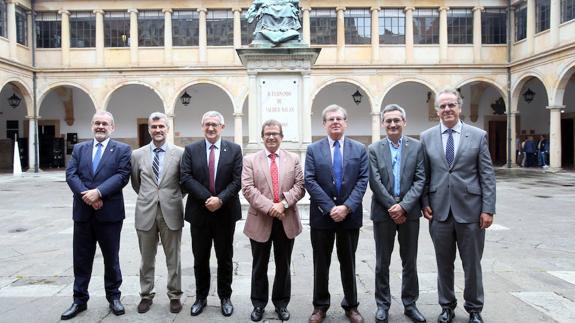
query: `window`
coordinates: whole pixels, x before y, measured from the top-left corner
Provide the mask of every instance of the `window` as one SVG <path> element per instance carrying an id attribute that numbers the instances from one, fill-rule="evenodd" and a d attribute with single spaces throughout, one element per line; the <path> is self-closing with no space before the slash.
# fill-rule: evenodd
<path id="1" fill-rule="evenodd" d="M 207 15 L 206 25 L 207 35 L 207 46 L 228 46 L 233 45 L 233 13 L 229 10 L 208 10 Z"/>
<path id="2" fill-rule="evenodd" d="M 561 23 L 571 20 L 575 18 L 575 0 L 561 0 Z"/>
<path id="3" fill-rule="evenodd" d="M 61 16 L 56 12 L 38 12 L 35 17 L 36 29 L 36 46 L 39 48 L 61 48 Z"/>
<path id="4" fill-rule="evenodd" d="M 527 20 L 527 5 L 524 1 L 521 5 L 515 8 L 515 41 L 519 41 L 525 38 L 526 38 Z"/>
<path id="5" fill-rule="evenodd" d="M 310 12 L 310 44 L 337 44 L 337 20 L 336 13 L 335 9 L 312 9 Z"/>
<path id="6" fill-rule="evenodd" d="M 344 16 L 345 42 L 347 44 L 371 44 L 371 19 L 370 10 L 367 8 L 357 8 L 355 9 L 349 9 L 345 11 Z"/>
<path id="7" fill-rule="evenodd" d="M 258 22 L 254 20 L 250 25 L 247 21 L 247 17 L 246 19 L 245 14 L 241 14 L 241 44 L 244 45 L 249 45 L 253 39 L 253 33 L 255 29 L 257 23 Z M 248 10 L 244 10 L 245 13 Z"/>
<path id="8" fill-rule="evenodd" d="M 128 47 L 130 43 L 130 15 L 128 12 L 120 11 L 111 11 L 105 13 L 104 20 L 104 36 L 105 47 Z"/>
<path id="9" fill-rule="evenodd" d="M 0 0 L 0 36 L 5 37 L 7 36 L 6 25 L 7 27 L 7 6 L 5 1 L 4 0 Z"/>
<path id="10" fill-rule="evenodd" d="M 414 43 L 415 44 L 439 44 L 439 13 L 437 9 L 415 9 L 413 15 Z"/>
<path id="11" fill-rule="evenodd" d="M 482 22 L 481 21 L 482 35 L 482 44 L 505 44 L 507 41 L 507 12 L 506 8 L 485 8 L 481 16 Z"/>
<path id="12" fill-rule="evenodd" d="M 17 43 L 27 46 L 28 44 L 27 40 L 28 36 L 28 32 L 27 15 L 26 10 L 19 6 L 16 6 L 16 33 Z"/>
<path id="13" fill-rule="evenodd" d="M 451 44 L 473 44 L 473 13 L 471 8 L 456 8 L 448 10 L 447 15 L 447 21 L 448 43 Z"/>
<path id="14" fill-rule="evenodd" d="M 146 47 L 159 47 L 164 46 L 164 14 L 159 10 L 149 10 L 145 11 L 140 11 L 138 14 L 138 42 L 139 46 Z"/>
<path id="15" fill-rule="evenodd" d="M 405 14 L 403 8 L 385 8 L 379 11 L 379 37 L 380 43 L 385 44 L 405 44 Z"/>
<path id="16" fill-rule="evenodd" d="M 550 28 L 550 0 L 536 0 L 535 9 L 536 7 L 536 33 L 544 31 Z"/>
<path id="17" fill-rule="evenodd" d="M 172 14 L 172 40 L 173 46 L 198 46 L 199 42 L 199 16 L 197 11 L 187 10 L 174 10 Z"/>
<path id="18" fill-rule="evenodd" d="M 86 48 L 95 47 L 95 39 L 96 21 L 94 12 L 82 11 L 75 11 L 70 13 L 70 33 L 71 39 L 70 44 L 72 48 Z"/>

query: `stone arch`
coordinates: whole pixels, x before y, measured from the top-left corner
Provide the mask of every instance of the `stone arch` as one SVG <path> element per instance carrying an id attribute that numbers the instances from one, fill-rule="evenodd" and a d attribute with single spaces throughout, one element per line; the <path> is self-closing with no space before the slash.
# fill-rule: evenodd
<path id="1" fill-rule="evenodd" d="M 563 105 L 564 99 L 565 90 L 569 81 L 575 72 L 575 60 L 568 63 L 561 69 L 555 85 L 549 95 L 549 100 L 551 105 Z"/>
<path id="2" fill-rule="evenodd" d="M 33 104 L 32 91 L 21 78 L 11 77 L 4 81 L 0 87 L 0 91 L 9 84 L 16 87 L 20 92 L 23 98 L 27 111 L 27 116 L 31 116 L 34 114 L 33 109 Z"/>
<path id="3" fill-rule="evenodd" d="M 505 86 L 502 86 L 495 81 L 491 79 L 483 77 L 475 77 L 468 79 L 464 80 L 456 85 L 456 88 L 460 88 L 464 86 L 469 84 L 481 82 L 482 83 L 486 83 L 489 85 L 494 87 L 499 93 L 503 99 L 506 105 L 506 107 L 508 107 L 507 92 L 506 94 Z"/>
<path id="4" fill-rule="evenodd" d="M 58 82 L 50 84 L 42 91 L 38 97 L 37 110 L 39 116 L 40 109 L 44 100 L 49 93 L 56 88 L 63 86 L 68 87 L 76 88 L 84 92 L 90 99 L 95 109 L 98 110 L 96 102 L 97 102 L 91 92 L 86 88 L 82 85 L 78 83 L 66 81 L 61 81 L 63 82 Z"/>
<path id="5" fill-rule="evenodd" d="M 366 86 L 365 86 L 360 82 L 356 80 L 349 78 L 334 78 L 336 79 L 331 79 L 324 82 L 317 87 L 314 92 L 311 98 L 312 107 L 317 95 L 323 90 L 333 84 L 338 83 L 347 83 L 355 85 L 365 93 L 370 103 L 374 103 L 373 96 Z"/>
<path id="6" fill-rule="evenodd" d="M 521 94 L 521 90 L 526 83 L 533 78 L 537 79 L 542 83 L 546 93 L 549 93 L 548 88 L 545 82 L 545 78 L 541 74 L 536 71 L 529 71 L 519 76 L 511 87 L 512 89 L 511 93 L 512 95 L 512 99 L 511 112 L 517 112 L 518 103 L 518 99 Z M 549 100 L 549 94 L 548 96 L 548 102 Z"/>
<path id="7" fill-rule="evenodd" d="M 162 103 L 165 112 L 167 110 L 166 101 L 164 97 L 160 91 L 152 85 L 146 82 L 135 80 L 131 80 L 123 82 L 116 85 L 106 94 L 103 105 L 102 110 L 107 111 L 108 109 L 109 101 L 112 95 L 119 89 L 125 86 L 130 85 L 141 85 L 146 87 L 152 90 L 159 98 Z"/>
<path id="8" fill-rule="evenodd" d="M 209 84 L 217 87 L 221 90 L 226 94 L 233 105 L 233 113 L 239 112 L 243 112 L 242 111 L 238 111 L 238 104 L 229 90 L 222 84 L 216 81 L 208 79 L 199 79 L 191 82 L 186 83 L 182 86 L 176 91 L 176 96 L 171 100 L 171 104 L 167 109 L 171 109 L 171 113 L 173 113 L 178 100 L 185 90 L 190 87 L 201 84 Z M 246 91 L 246 97 L 248 95 Z M 241 110 L 241 106 L 239 109 Z"/>
<path id="9" fill-rule="evenodd" d="M 394 81 L 387 86 L 386 87 L 383 92 L 378 105 L 377 104 L 378 109 L 382 105 L 385 98 L 392 89 L 404 83 L 411 82 L 420 84 L 425 86 L 429 88 L 434 94 L 438 92 L 436 88 L 433 84 L 426 80 L 419 78 L 401 78 Z M 372 111 L 375 112 L 380 112 L 378 111 Z"/>

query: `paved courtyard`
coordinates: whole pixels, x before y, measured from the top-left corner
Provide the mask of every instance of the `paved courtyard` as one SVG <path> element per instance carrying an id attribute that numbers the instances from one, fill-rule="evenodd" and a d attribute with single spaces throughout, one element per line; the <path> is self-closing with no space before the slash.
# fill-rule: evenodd
<path id="1" fill-rule="evenodd" d="M 537 170 L 498 170 L 497 213 L 494 226 L 487 231 L 483 266 L 486 300 L 483 315 L 486 322 L 575 322 L 575 173 L 547 173 Z M 61 171 L 16 176 L 0 175 L 0 220 L 3 224 L 0 228 L 0 322 L 58 322 L 61 314 L 72 302 L 72 242 L 71 195 Z M 77 316 L 72 322 L 248 322 L 252 307 L 249 299 L 251 258 L 249 240 L 242 233 L 244 221 L 238 222 L 234 246 L 235 266 L 232 301 L 236 308 L 232 317 L 224 318 L 220 313 L 214 275 L 207 309 L 200 316 L 192 318 L 189 313 L 194 296 L 193 260 L 188 224 L 184 229 L 182 248 L 183 295 L 184 309 L 177 315 L 169 313 L 165 285 L 166 272 L 164 258 L 160 248 L 157 261 L 156 299 L 149 313 L 137 314 L 139 284 L 138 279 L 139 255 L 134 224 L 134 205 L 136 196 L 129 184 L 125 189 L 127 216 L 123 227 L 120 258 L 124 281 L 121 288 L 126 314 L 118 318 L 109 312 L 103 289 L 103 267 L 101 254 L 97 254 L 90 288 L 91 296 L 87 311 Z M 303 233 L 296 239 L 292 262 L 292 300 L 288 308 L 292 315 L 291 322 L 306 322 L 311 311 L 313 276 L 309 227 L 306 223 Z M 364 200 L 365 216 L 357 254 L 357 277 L 360 311 L 369 323 L 375 320 L 374 283 L 375 255 L 372 227 L 368 212 L 370 196 L 369 191 Z M 421 294 L 417 305 L 430 322 L 435 322 L 440 309 L 437 303 L 435 258 L 426 220 L 421 219 L 418 264 Z M 391 283 L 393 302 L 390 312 L 390 322 L 410 322 L 403 314 L 400 297 L 401 267 L 396 245 L 391 268 Z M 332 302 L 326 322 L 347 322 L 339 303 L 342 296 L 337 259 L 333 259 L 330 279 Z M 460 260 L 456 261 L 456 289 L 459 302 L 455 322 L 467 322 L 468 318 L 462 306 L 463 275 Z M 270 322 L 278 321 L 270 300 L 263 320 Z M 215 270 L 215 256 L 212 255 L 211 267 Z M 271 264 L 270 271 L 272 277 L 275 268 Z"/>

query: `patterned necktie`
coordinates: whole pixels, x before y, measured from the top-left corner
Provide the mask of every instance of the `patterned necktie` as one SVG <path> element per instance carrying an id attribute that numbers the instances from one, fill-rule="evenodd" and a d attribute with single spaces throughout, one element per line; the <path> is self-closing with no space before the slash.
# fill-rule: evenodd
<path id="1" fill-rule="evenodd" d="M 103 145 L 101 143 L 97 143 L 96 145 L 97 149 L 94 157 L 92 163 L 93 173 L 95 173 L 97 169 L 102 156 L 102 149 Z"/>
<path id="2" fill-rule="evenodd" d="M 215 189 L 215 151 L 216 147 L 212 144 L 210 147 L 209 161 L 208 165 L 209 171 L 209 189 L 211 193 L 215 195 L 216 194 Z"/>
<path id="3" fill-rule="evenodd" d="M 270 169 L 272 182 L 273 196 L 274 203 L 278 203 L 280 201 L 279 194 L 279 173 L 278 168 L 276 162 L 276 155 L 277 154 L 273 153 L 268 156 L 271 158 L 271 162 Z"/>
<path id="4" fill-rule="evenodd" d="M 154 158 L 152 166 L 156 181 L 157 182 L 159 182 L 160 169 L 159 166 L 159 153 L 163 151 L 163 149 L 161 148 L 155 148 L 154 151 Z"/>
<path id="5" fill-rule="evenodd" d="M 338 195 L 339 195 L 341 191 L 342 179 L 342 159 L 340 147 L 340 143 L 337 139 L 334 143 L 334 150 L 332 168 L 333 168 L 333 172 L 335 179 L 335 183 Z"/>
<path id="6" fill-rule="evenodd" d="M 450 168 L 452 166 L 454 159 L 454 141 L 452 133 L 453 133 L 453 129 L 447 129 L 448 137 L 446 145 L 446 153 L 445 151 L 446 156 L 446 160 Z"/>

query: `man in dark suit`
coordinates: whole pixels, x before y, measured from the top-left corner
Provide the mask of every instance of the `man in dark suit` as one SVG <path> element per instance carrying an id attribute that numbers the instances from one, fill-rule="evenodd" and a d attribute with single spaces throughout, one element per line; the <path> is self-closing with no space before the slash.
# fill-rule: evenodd
<path id="1" fill-rule="evenodd" d="M 368 160 L 365 145 L 344 136 L 347 125 L 347 113 L 341 106 L 331 105 L 322 110 L 323 124 L 328 136 L 313 143 L 307 149 L 305 167 L 305 186 L 310 196 L 310 221 L 314 268 L 314 287 L 313 300 L 314 310 L 309 319 L 310 323 L 322 322 L 330 305 L 330 296 L 328 288 L 330 262 L 335 239 L 340 266 L 344 297 L 341 304 L 351 322 L 363 322 L 363 318 L 358 311 L 357 290 L 355 274 L 355 256 L 359 234 L 359 229 L 362 225 L 362 199 L 368 185 Z"/>
<path id="2" fill-rule="evenodd" d="M 130 160 L 131 150 L 128 145 L 109 139 L 115 128 L 112 113 L 100 111 L 94 114 L 91 124 L 94 140 L 89 140 L 75 145 L 66 172 L 66 180 L 73 193 L 73 213 L 74 227 L 73 248 L 74 278 L 74 302 L 61 316 L 62 320 L 71 319 L 81 312 L 87 309 L 87 303 L 89 298 L 88 287 L 91 276 L 93 262 L 97 244 L 99 245 L 104 259 L 105 273 L 104 277 L 106 296 L 110 308 L 115 315 L 123 315 L 125 311 L 120 299 L 121 294 L 119 290 L 122 280 L 118 255 L 120 243 L 120 235 L 125 214 L 122 189 L 128 182 L 131 169 Z"/>
<path id="3" fill-rule="evenodd" d="M 464 298 L 464 308 L 470 314 L 469 323 L 478 323 L 483 322 L 481 315 L 484 303 L 481 262 L 485 239 L 485 230 L 492 224 L 496 200 L 496 182 L 487 142 L 487 133 L 482 130 L 461 122 L 459 117 L 463 101 L 458 91 L 454 89 L 445 89 L 438 94 L 435 104 L 437 113 L 441 121 L 440 124 L 423 132 L 420 138 L 424 148 L 426 184 L 422 198 L 423 214 L 430 222 L 430 234 L 435 248 L 438 276 L 438 294 L 442 312 L 437 321 L 441 323 L 452 322 L 457 302 L 454 291 L 454 263 L 457 248 L 462 261 L 465 279 Z"/>
<path id="4" fill-rule="evenodd" d="M 196 287 L 196 300 L 191 309 L 191 315 L 195 316 L 201 313 L 207 304 L 207 298 L 210 287 L 210 272 L 209 263 L 211 248 L 213 242 L 218 264 L 217 275 L 217 292 L 221 302 L 221 311 L 224 316 L 231 316 L 233 312 L 233 306 L 230 299 L 232 291 L 231 287 L 233 266 L 233 239 L 236 221 L 241 219 L 241 208 L 238 194 L 241 187 L 242 157 L 241 146 L 220 138 L 225 125 L 223 116 L 218 111 L 209 111 L 203 115 L 201 123 L 205 139 L 186 146 L 181 162 L 180 181 L 184 190 L 188 192 L 188 196 L 185 211 L 185 220 L 190 223 Z"/>
<path id="5" fill-rule="evenodd" d="M 388 311 L 391 304 L 391 299 L 389 283 L 389 267 L 394 246 L 395 236 L 397 231 L 403 270 L 401 298 L 404 306 L 404 314 L 414 322 L 426 322 L 425 318 L 416 307 L 419 291 L 417 272 L 417 258 L 419 227 L 419 222 L 421 215 L 420 199 L 425 182 L 425 177 L 422 146 L 419 141 L 401 134 L 406 124 L 406 111 L 398 105 L 392 104 L 385 107 L 381 112 L 381 126 L 385 129 L 387 137 L 369 146 L 370 174 L 370 186 L 373 192 L 371 208 L 371 212 L 376 250 L 375 295 L 377 309 L 375 318 L 377 322 L 388 322 Z"/>

